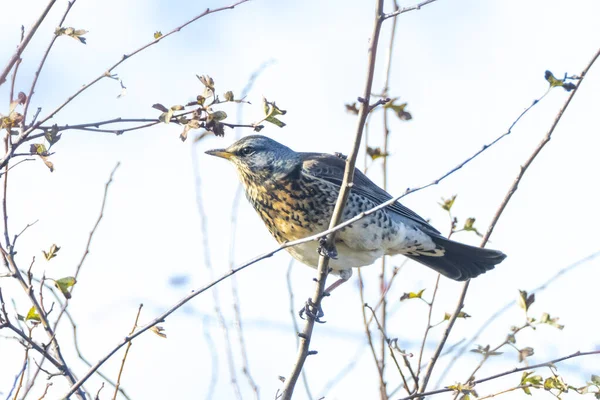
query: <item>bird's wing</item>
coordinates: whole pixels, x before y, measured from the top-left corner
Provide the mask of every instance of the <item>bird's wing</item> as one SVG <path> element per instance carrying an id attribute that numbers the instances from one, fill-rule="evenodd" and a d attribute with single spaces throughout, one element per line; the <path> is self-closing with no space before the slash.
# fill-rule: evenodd
<path id="1" fill-rule="evenodd" d="M 339 188 L 343 181 L 343 176 L 346 163 L 343 159 L 332 155 L 321 153 L 300 153 L 303 160 L 303 169 L 306 173 L 334 184 Z M 374 183 L 365 175 L 357 169 L 355 169 L 352 191 L 368 198 L 378 205 L 391 199 L 393 197 Z M 438 234 L 441 234 L 424 219 L 414 212 L 400 203 L 396 202 L 386 208 L 402 217 L 404 217 L 416 222 L 428 231 Z"/>

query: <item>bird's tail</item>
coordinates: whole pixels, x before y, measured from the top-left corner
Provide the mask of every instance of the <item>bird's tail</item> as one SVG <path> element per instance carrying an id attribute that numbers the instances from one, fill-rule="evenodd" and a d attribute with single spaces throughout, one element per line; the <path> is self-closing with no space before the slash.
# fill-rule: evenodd
<path id="1" fill-rule="evenodd" d="M 505 254 L 499 251 L 471 246 L 450 240 L 438 235 L 431 237 L 438 247 L 444 249 L 444 256 L 439 256 L 417 255 L 408 257 L 429 267 L 449 278 L 459 281 L 465 281 L 475 277 L 492 269 L 506 258 Z"/>

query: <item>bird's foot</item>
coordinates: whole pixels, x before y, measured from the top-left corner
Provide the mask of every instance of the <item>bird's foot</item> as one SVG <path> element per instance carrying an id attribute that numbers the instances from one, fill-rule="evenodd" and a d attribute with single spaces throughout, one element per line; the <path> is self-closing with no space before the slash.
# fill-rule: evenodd
<path id="1" fill-rule="evenodd" d="M 323 237 L 319 239 L 319 246 L 317 250 L 317 251 L 321 256 L 330 258 L 331 259 L 336 259 L 338 258 L 338 254 L 337 250 L 333 244 L 328 250 L 327 246 L 327 242 L 326 237 Z"/>
<path id="2" fill-rule="evenodd" d="M 327 322 L 320 319 L 325 315 L 320 305 L 318 306 L 312 302 L 311 298 L 308 298 L 303 308 L 299 311 L 299 315 L 301 319 L 305 319 L 304 314 L 309 318 L 313 319 L 315 322 L 322 323 Z"/>

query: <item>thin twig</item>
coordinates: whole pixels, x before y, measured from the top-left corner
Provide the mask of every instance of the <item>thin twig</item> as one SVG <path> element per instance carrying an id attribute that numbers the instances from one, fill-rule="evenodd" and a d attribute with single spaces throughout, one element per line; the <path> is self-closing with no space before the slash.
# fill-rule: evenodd
<path id="1" fill-rule="evenodd" d="M 384 379 L 386 364 L 386 348 L 389 344 L 386 339 L 384 334 L 387 324 L 387 300 L 385 294 L 388 292 L 386 278 L 386 264 L 387 258 L 385 255 L 381 260 L 380 282 L 381 314 L 381 322 L 380 353 L 380 362 L 381 384 L 380 391 L 382 400 L 388 400 L 386 383 Z M 391 72 L 392 59 L 397 23 L 397 18 L 393 18 L 386 58 L 385 78 L 382 98 L 389 101 L 388 96 Z M 390 130 L 389 126 L 388 115 L 389 109 L 383 107 L 383 125 L 384 129 L 383 134 L 383 154 L 382 171 L 383 175 L 382 188 L 387 191 L 388 169 L 388 150 Z M 393 0 L 394 10 L 398 10 L 399 8 L 396 0 Z M 372 316 L 375 317 L 375 312 Z"/>
<path id="2" fill-rule="evenodd" d="M 14 53 L 9 60 L 7 64 L 0 74 L 0 87 L 6 80 L 6 78 L 21 55 L 35 34 L 37 30 L 53 6 L 56 0 L 50 0 L 46 7 L 42 12 L 31 28 L 23 38 Z"/>
<path id="3" fill-rule="evenodd" d="M 600 350 L 585 352 L 578 351 L 572 354 L 552 360 L 537 364 L 513 369 L 477 380 L 473 381 L 474 386 L 475 385 L 482 383 L 515 373 L 542 367 L 550 367 L 554 364 L 573 358 L 591 355 L 600 355 Z M 442 393 L 453 392 L 455 389 L 445 388 L 432 391 L 414 394 L 400 399 L 401 400 L 409 400 Z"/>
<path id="4" fill-rule="evenodd" d="M 34 79 L 33 80 L 25 102 L 23 114 L 23 119 L 21 125 L 21 130 L 24 131 L 26 124 L 27 113 L 32 99 L 36 85 L 47 58 L 53 46 L 59 35 L 56 31 L 44 53 L 42 57 L 39 65 L 34 75 Z M 57 26 L 61 28 L 65 20 L 76 0 L 68 0 L 67 3 L 67 7 L 61 18 L 61 19 Z"/>
<path id="5" fill-rule="evenodd" d="M 27 283 L 21 274 L 19 269 L 16 264 L 12 254 L 7 252 L 1 245 L 0 248 L 0 252 L 10 268 L 13 275 L 21 285 L 33 306 L 39 315 L 41 323 L 53 347 L 56 359 L 59 364 L 57 367 L 73 385 L 77 380 L 71 370 L 67 365 L 64 359 L 54 332 L 47 317 L 42 308 L 33 291 L 33 287 Z M 79 390 L 76 395 L 82 399 L 86 399 L 83 391 Z"/>
<path id="6" fill-rule="evenodd" d="M 419 354 L 417 365 L 418 366 L 417 379 L 415 379 L 415 390 L 418 390 L 419 382 L 418 378 L 420 374 L 421 370 L 421 364 L 427 337 L 429 332 L 433 327 L 431 324 L 431 320 L 432 316 L 433 306 L 439 286 L 440 279 L 441 275 L 438 274 L 435 284 L 431 302 L 427 303 L 429 308 L 428 312 L 427 325 L 426 329 L 424 333 L 420 349 Z"/>
<path id="7" fill-rule="evenodd" d="M 450 361 L 437 381 L 435 386 L 439 387 L 442 382 L 449 371 L 451 370 L 458 359 L 467 352 L 467 351 L 486 329 L 492 325 L 491 323 L 508 310 L 516 303 L 512 299 L 499 309 L 484 322 L 479 329 L 456 353 Z M 578 267 L 584 265 L 588 262 L 600 256 L 600 250 L 599 250 L 563 268 L 543 283 L 535 288 L 527 291 L 530 293 L 538 293 L 546 289 L 551 283 L 557 283 L 560 277 Z"/>
<path id="8" fill-rule="evenodd" d="M 379 380 L 380 391 L 381 393 L 381 388 L 385 388 L 385 383 L 383 374 L 382 367 L 377 356 L 377 353 L 375 349 L 371 332 L 369 326 L 371 321 L 367 321 L 367 317 L 365 304 L 366 304 L 364 297 L 364 283 L 362 277 L 362 268 L 357 268 L 358 274 L 359 293 L 361 305 L 361 310 L 363 319 L 363 323 L 368 344 L 374 361 L 376 366 Z M 371 314 L 371 319 L 375 318 L 375 314 Z"/>
<path id="9" fill-rule="evenodd" d="M 118 374 L 114 392 L 113 396 L 113 400 L 116 400 L 117 394 L 118 394 L 121 380 L 121 378 L 124 367 L 128 353 L 133 342 L 129 342 L 126 348 L 121 364 Z M 136 316 L 134 324 L 130 333 L 130 336 L 134 332 L 138 325 L 139 318 L 143 304 L 140 304 Z"/>
<path id="10" fill-rule="evenodd" d="M 70 96 L 62 103 L 52 111 L 40 120 L 34 123 L 30 124 L 27 128 L 22 130 L 18 137 L 9 150 L 0 160 L 0 168 L 3 168 L 12 156 L 17 147 L 28 140 L 29 135 L 47 121 L 52 118 L 67 105 L 76 98 L 83 92 L 104 78 L 112 77 L 112 71 L 128 59 L 177 32 L 199 19 L 207 15 L 226 10 L 231 9 L 250 0 L 241 0 L 228 6 L 212 9 L 207 9 L 202 13 L 191 19 L 167 33 L 159 37 L 137 49 L 129 53 L 124 55 L 104 72 L 83 86 Z M 8 72 L 22 51 L 20 45 L 14 57 L 15 61 L 9 64 L 6 69 L 6 75 L 0 73 L 0 85 Z M 50 7 L 55 1 L 57 0 L 51 0 Z"/>
<path id="11" fill-rule="evenodd" d="M 405 7 L 398 9 L 391 13 L 387 14 L 384 15 L 384 19 L 393 18 L 391 17 L 396 17 L 401 14 L 411 11 L 418 10 L 422 7 L 432 3 L 436 1 L 437 0 L 427 0 L 413 6 Z"/>
<path id="12" fill-rule="evenodd" d="M 395 356 L 394 352 L 394 348 L 392 347 L 391 342 L 387 336 L 383 326 L 379 321 L 374 310 L 366 302 L 363 308 L 368 308 L 372 313 L 374 319 L 380 331 L 384 338 L 388 348 L 391 356 L 395 364 L 403 382 L 407 392 L 409 391 L 408 387 L 408 383 Z M 387 397 L 386 392 L 381 394 Z"/>
<path id="13" fill-rule="evenodd" d="M 120 162 L 117 163 L 110 173 L 109 178 L 105 185 L 104 192 L 100 209 L 100 212 L 93 227 L 88 236 L 88 238 L 84 252 L 75 270 L 73 277 L 77 280 L 82 267 L 90 251 L 90 247 L 98 227 L 103 218 L 108 195 L 108 191 L 113 181 L 115 172 L 120 167 Z M 69 303 L 67 298 L 54 324 L 54 330 L 56 330 L 63 315 Z M 75 289 L 75 285 L 71 289 L 71 293 Z"/>
<path id="14" fill-rule="evenodd" d="M 481 242 L 480 247 L 484 247 L 488 241 L 496 225 L 506 206 L 516 191 L 521 180 L 528 168 L 543 148 L 550 140 L 553 133 L 561 118 L 584 79 L 589 70 L 600 55 L 600 49 L 599 49 L 582 72 L 579 81 L 569 95 L 556 116 L 553 123 L 545 136 L 542 140 L 536 147 L 533 152 L 526 161 L 520 168 L 520 170 L 502 202 L 496 212 Z M 448 323 L 448 325 L 429 364 L 419 392 L 423 393 L 431 376 L 435 364 L 440 354 L 452 328 L 460 312 L 464 306 L 464 302 L 470 281 L 466 281 L 463 286 L 456 308 Z"/>
<path id="15" fill-rule="evenodd" d="M 300 331 L 298 323 L 296 318 L 297 314 L 295 309 L 295 305 L 294 294 L 291 279 L 292 266 L 294 265 L 294 259 L 292 258 L 289 264 L 286 276 L 289 298 L 290 307 L 289 309 L 292 320 L 294 331 L 296 339 L 296 345 L 299 346 L 299 338 L 297 335 Z M 312 400 L 313 398 L 308 381 L 307 374 L 304 368 L 301 373 L 304 387 L 309 400 Z"/>

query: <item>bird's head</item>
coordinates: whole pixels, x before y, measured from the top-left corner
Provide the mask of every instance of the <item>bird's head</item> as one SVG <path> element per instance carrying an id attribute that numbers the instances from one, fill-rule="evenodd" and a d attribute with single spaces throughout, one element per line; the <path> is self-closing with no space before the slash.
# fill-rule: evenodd
<path id="1" fill-rule="evenodd" d="M 267 137 L 258 135 L 253 135 L 242 138 L 225 149 L 217 149 L 206 151 L 207 154 L 227 159 L 235 165 L 242 179 L 249 180 L 256 183 L 265 183 L 269 181 L 275 181 L 288 175 L 298 168 L 301 162 L 300 155 L 289 148 Z"/>

